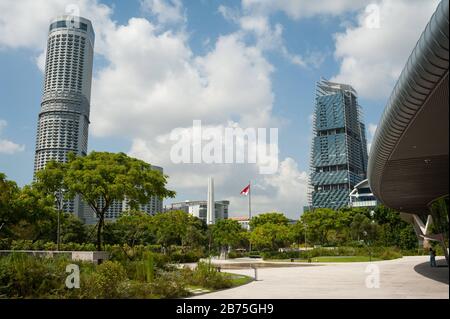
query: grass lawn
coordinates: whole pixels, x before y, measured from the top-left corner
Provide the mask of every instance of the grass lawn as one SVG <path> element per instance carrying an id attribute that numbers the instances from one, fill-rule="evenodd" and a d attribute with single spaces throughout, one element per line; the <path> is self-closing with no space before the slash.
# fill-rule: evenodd
<path id="1" fill-rule="evenodd" d="M 374 257 L 370 258 L 369 256 L 318 256 L 320 257 L 315 257 L 311 258 L 311 262 L 363 262 L 378 261 L 382 260 L 382 259 Z M 269 259 L 268 262 L 291 262 L 291 259 Z M 292 261 L 297 262 L 308 262 L 308 260 L 306 259 L 295 259 Z"/>
<path id="2" fill-rule="evenodd" d="M 246 284 L 252 281 L 253 279 L 254 278 L 248 276 L 229 273 L 228 273 L 223 272 L 222 275 L 231 279 L 232 283 L 232 288 Z M 212 292 L 218 290 L 223 290 L 221 289 L 214 289 L 201 287 L 201 286 L 190 285 L 186 287 L 188 288 L 187 289 L 191 294 L 195 295 Z M 224 289 L 228 289 L 230 288 L 226 288 Z"/>
<path id="3" fill-rule="evenodd" d="M 231 280 L 234 288 L 235 287 L 240 286 L 248 283 L 253 280 L 253 278 L 248 276 L 235 274 L 227 273 L 223 273 L 223 275 L 228 276 Z"/>
<path id="4" fill-rule="evenodd" d="M 360 262 L 379 261 L 383 259 L 373 257 L 371 258 L 368 256 L 321 256 L 319 257 L 315 257 L 310 260 L 313 262 Z"/>

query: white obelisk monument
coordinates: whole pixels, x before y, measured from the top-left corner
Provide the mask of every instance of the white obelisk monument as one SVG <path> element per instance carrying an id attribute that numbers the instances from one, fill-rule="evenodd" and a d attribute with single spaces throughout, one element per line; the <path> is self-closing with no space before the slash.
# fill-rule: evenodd
<path id="1" fill-rule="evenodd" d="M 207 204 L 207 223 L 208 225 L 216 223 L 215 222 L 215 211 L 214 192 L 214 181 L 213 177 L 209 177 L 208 182 Z"/>

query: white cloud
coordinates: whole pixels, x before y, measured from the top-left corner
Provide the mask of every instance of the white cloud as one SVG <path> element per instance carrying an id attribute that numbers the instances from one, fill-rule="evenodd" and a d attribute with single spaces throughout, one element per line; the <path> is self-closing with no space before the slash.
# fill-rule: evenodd
<path id="1" fill-rule="evenodd" d="M 264 126 L 270 122 L 273 99 L 270 76 L 273 67 L 264 59 L 258 48 L 246 46 L 236 35 L 223 36 L 218 38 L 213 49 L 204 56 L 194 56 L 187 43 L 185 34 L 168 32 L 158 33 L 154 25 L 145 19 L 132 18 L 126 26 L 120 26 L 107 37 L 108 52 L 105 56 L 110 65 L 99 71 L 93 82 L 92 113 L 92 132 L 99 137 L 114 134 L 132 137 L 145 135 L 152 138 L 168 132 L 177 127 L 186 127 L 192 125 L 192 119 L 200 119 L 206 124 L 218 124 L 233 120 L 245 126 Z"/>
<path id="2" fill-rule="evenodd" d="M 230 216 L 246 216 L 248 212 L 248 201 L 247 197 L 239 195 L 240 190 L 251 180 L 252 186 L 252 215 L 273 211 L 284 212 L 289 218 L 298 218 L 303 206 L 307 203 L 308 173 L 299 170 L 296 162 L 291 158 L 287 158 L 280 162 L 278 171 L 271 175 L 259 175 L 257 165 L 243 164 L 213 164 L 209 165 L 199 164 L 173 164 L 168 157 L 170 146 L 167 136 L 163 136 L 154 141 L 134 140 L 130 155 L 164 167 L 164 172 L 170 176 L 169 186 L 183 193 L 185 199 L 206 200 L 207 182 L 208 177 L 213 176 L 215 181 L 215 200 L 230 200 Z M 167 200 L 168 203 L 176 200 Z"/>
<path id="3" fill-rule="evenodd" d="M 284 212 L 289 218 L 298 219 L 303 207 L 307 202 L 308 173 L 299 170 L 296 161 L 291 158 L 286 158 L 281 162 L 277 174 L 265 176 L 252 181 L 252 214 L 254 215 L 266 212 Z M 230 216 L 246 216 L 248 213 L 248 198 L 239 195 L 239 191 L 248 183 L 243 179 L 240 185 L 242 188 L 236 187 L 234 196 L 227 198 L 234 206 L 230 209 Z"/>
<path id="4" fill-rule="evenodd" d="M 162 24 L 173 24 L 182 23 L 186 21 L 186 17 L 183 11 L 183 6 L 180 0 L 142 0 L 141 5 L 145 11 L 148 11 L 156 17 L 158 22 Z"/>
<path id="5" fill-rule="evenodd" d="M 4 120 L 0 119 L 0 154 L 6 154 L 10 155 L 14 154 L 18 152 L 21 152 L 25 150 L 25 145 L 20 145 L 13 142 L 9 140 L 1 138 L 1 136 L 3 129 L 7 126 L 7 122 Z"/>
<path id="6" fill-rule="evenodd" d="M 237 10 L 221 5 L 218 10 L 225 19 L 238 25 L 239 25 L 239 30 L 236 34 L 244 39 L 249 38 L 254 38 L 255 46 L 262 51 L 276 51 L 278 52 L 291 63 L 302 68 L 311 67 L 319 67 L 323 60 L 323 55 L 317 52 L 306 57 L 292 53 L 288 50 L 284 42 L 283 35 L 283 26 L 279 24 L 272 25 L 270 21 L 270 15 L 251 11 L 243 13 Z"/>
<path id="7" fill-rule="evenodd" d="M 157 165 L 161 165 L 170 176 L 170 186 L 182 197 L 190 196 L 194 199 L 205 199 L 207 176 L 215 176 L 218 197 L 233 200 L 230 208 L 238 215 L 245 209 L 245 198 L 234 198 L 249 179 L 255 182 L 254 201 L 255 213 L 267 210 L 283 210 L 293 218 L 306 201 L 300 176 L 304 173 L 298 171 L 292 160 L 285 160 L 280 163 L 280 170 L 271 177 L 258 174 L 258 166 L 253 164 L 219 164 L 215 165 L 195 164 L 174 165 L 168 157 L 171 145 L 167 140 L 167 136 L 174 128 L 191 126 L 194 119 L 200 119 L 206 126 L 224 126 L 231 122 L 243 127 L 276 127 L 278 122 L 272 113 L 273 97 L 271 76 L 274 67 L 264 58 L 264 51 L 279 40 L 282 32 L 281 26 L 271 26 L 268 21 L 247 20 L 243 24 L 251 32 L 258 35 L 259 42 L 250 45 L 241 33 L 233 33 L 210 40 L 206 55 L 195 55 L 189 47 L 188 36 L 184 27 L 174 29 L 169 22 L 175 22 L 176 18 L 158 16 L 155 23 L 143 18 L 132 18 L 123 26 L 111 20 L 112 9 L 94 0 L 65 1 L 48 0 L 0 1 L 0 25 L 3 32 L 0 36 L 0 48 L 31 48 L 37 52 L 36 62 L 43 69 L 48 24 L 53 17 L 64 13 L 66 4 L 76 2 L 80 7 L 80 14 L 92 20 L 96 34 L 95 53 L 104 57 L 105 65 L 96 69 L 93 81 L 91 104 L 91 120 L 90 135 L 111 138 L 119 135 L 133 142 L 129 153 Z M 289 185 L 293 195 L 287 199 L 285 186 Z M 13 149 L 8 142 L 6 148 Z M 158 10 L 153 6 L 153 14 Z"/>
<path id="8" fill-rule="evenodd" d="M 369 134 L 371 139 L 372 138 L 373 138 L 375 134 L 377 128 L 377 124 L 371 123 L 369 123 L 368 128 Z"/>
<path id="9" fill-rule="evenodd" d="M 365 4 L 367 4 L 367 0 L 324 0 L 320 1 L 302 0 L 268 0 L 264 1 L 256 0 L 242 0 L 242 5 L 245 10 L 256 12 L 263 14 L 269 14 L 280 10 L 293 19 L 298 19 L 321 15 L 326 15 L 337 16 L 349 11 L 355 11 L 362 7 Z"/>
<path id="10" fill-rule="evenodd" d="M 368 138 L 368 142 L 367 146 L 369 152 L 370 151 L 372 143 L 375 133 L 377 129 L 377 124 L 371 123 L 369 123 L 368 128 L 369 135 Z"/>
<path id="11" fill-rule="evenodd" d="M 439 1 L 435 0 L 430 1 L 412 0 L 381 0 L 378 5 L 380 28 L 368 28 L 367 20 L 368 16 L 364 9 L 359 13 L 357 24 L 346 28 L 345 32 L 335 35 L 335 56 L 340 62 L 340 72 L 330 80 L 332 81 L 348 83 L 354 86 L 360 96 L 373 99 L 386 98 L 391 91 L 410 54 L 436 7 Z"/>
<path id="12" fill-rule="evenodd" d="M 249 179 L 263 180 L 257 165 L 241 164 L 173 164 L 169 156 L 172 143 L 169 139 L 170 132 L 176 128 L 190 128 L 194 119 L 200 119 L 203 125 L 211 127 L 226 126 L 232 121 L 241 127 L 268 127 L 277 123 L 272 115 L 273 95 L 270 76 L 273 68 L 263 56 L 260 48 L 246 45 L 238 34 L 223 35 L 217 39 L 208 53 L 202 56 L 196 56 L 191 52 L 184 32 L 160 32 L 150 21 L 134 18 L 126 26 L 120 26 L 107 37 L 109 66 L 101 70 L 94 80 L 91 111 L 92 133 L 98 136 L 126 136 L 133 141 L 129 154 L 157 165 L 161 165 L 170 177 L 168 186 L 177 190 L 180 195 L 192 199 L 204 199 L 206 195 L 206 181 L 209 176 L 214 176 L 218 196 L 223 199 L 229 199 L 238 194 L 241 187 Z M 293 215 L 301 206 L 300 199 L 293 201 L 294 207 L 287 207 L 285 202 L 279 202 L 272 198 L 265 200 Z M 230 209 L 237 213 L 241 211 L 240 203 L 242 199 L 232 201 Z"/>
<path id="13" fill-rule="evenodd" d="M 49 24 L 54 17 L 68 13 L 74 13 L 73 9 L 76 7 L 79 15 L 90 19 L 93 23 L 96 34 L 96 52 L 102 53 L 104 48 L 103 41 L 105 35 L 115 26 L 111 19 L 112 9 L 96 0 L 24 0 L 18 1 L 0 0 L 0 36 L 0 48 L 28 48 L 36 50 L 40 52 L 46 47 L 46 42 Z"/>

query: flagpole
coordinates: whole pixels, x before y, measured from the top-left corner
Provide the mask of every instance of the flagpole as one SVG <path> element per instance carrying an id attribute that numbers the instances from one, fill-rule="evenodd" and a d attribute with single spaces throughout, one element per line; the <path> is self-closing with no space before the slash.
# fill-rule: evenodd
<path id="1" fill-rule="evenodd" d="M 251 186 L 251 181 L 249 181 L 249 195 L 248 193 L 249 197 L 248 195 L 249 203 L 249 222 L 251 218 L 252 218 L 251 213 L 251 188 L 250 184 Z"/>
<path id="2" fill-rule="evenodd" d="M 249 230 L 250 232 L 250 228 L 251 212 L 251 181 L 249 181 L 249 189 L 248 196 L 249 212 Z M 250 242 L 249 240 L 249 252 L 253 251 L 252 250 L 251 240 Z"/>

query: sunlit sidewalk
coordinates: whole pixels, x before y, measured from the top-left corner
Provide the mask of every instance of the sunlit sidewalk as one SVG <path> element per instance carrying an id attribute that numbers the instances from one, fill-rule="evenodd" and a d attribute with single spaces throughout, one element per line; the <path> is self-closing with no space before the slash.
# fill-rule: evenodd
<path id="1" fill-rule="evenodd" d="M 258 268 L 258 280 L 243 286 L 199 296 L 192 298 L 222 298 L 239 299 L 260 298 L 264 299 L 289 298 L 311 298 L 315 299 L 338 298 L 433 298 L 449 298 L 449 288 L 448 284 L 449 268 L 445 267 L 430 268 L 428 264 L 428 256 L 413 256 L 394 260 L 365 263 L 343 263 L 325 264 L 315 267 Z M 229 269 L 228 272 L 253 276 L 254 269 Z M 444 265 L 446 261 L 438 257 L 438 264 Z"/>

